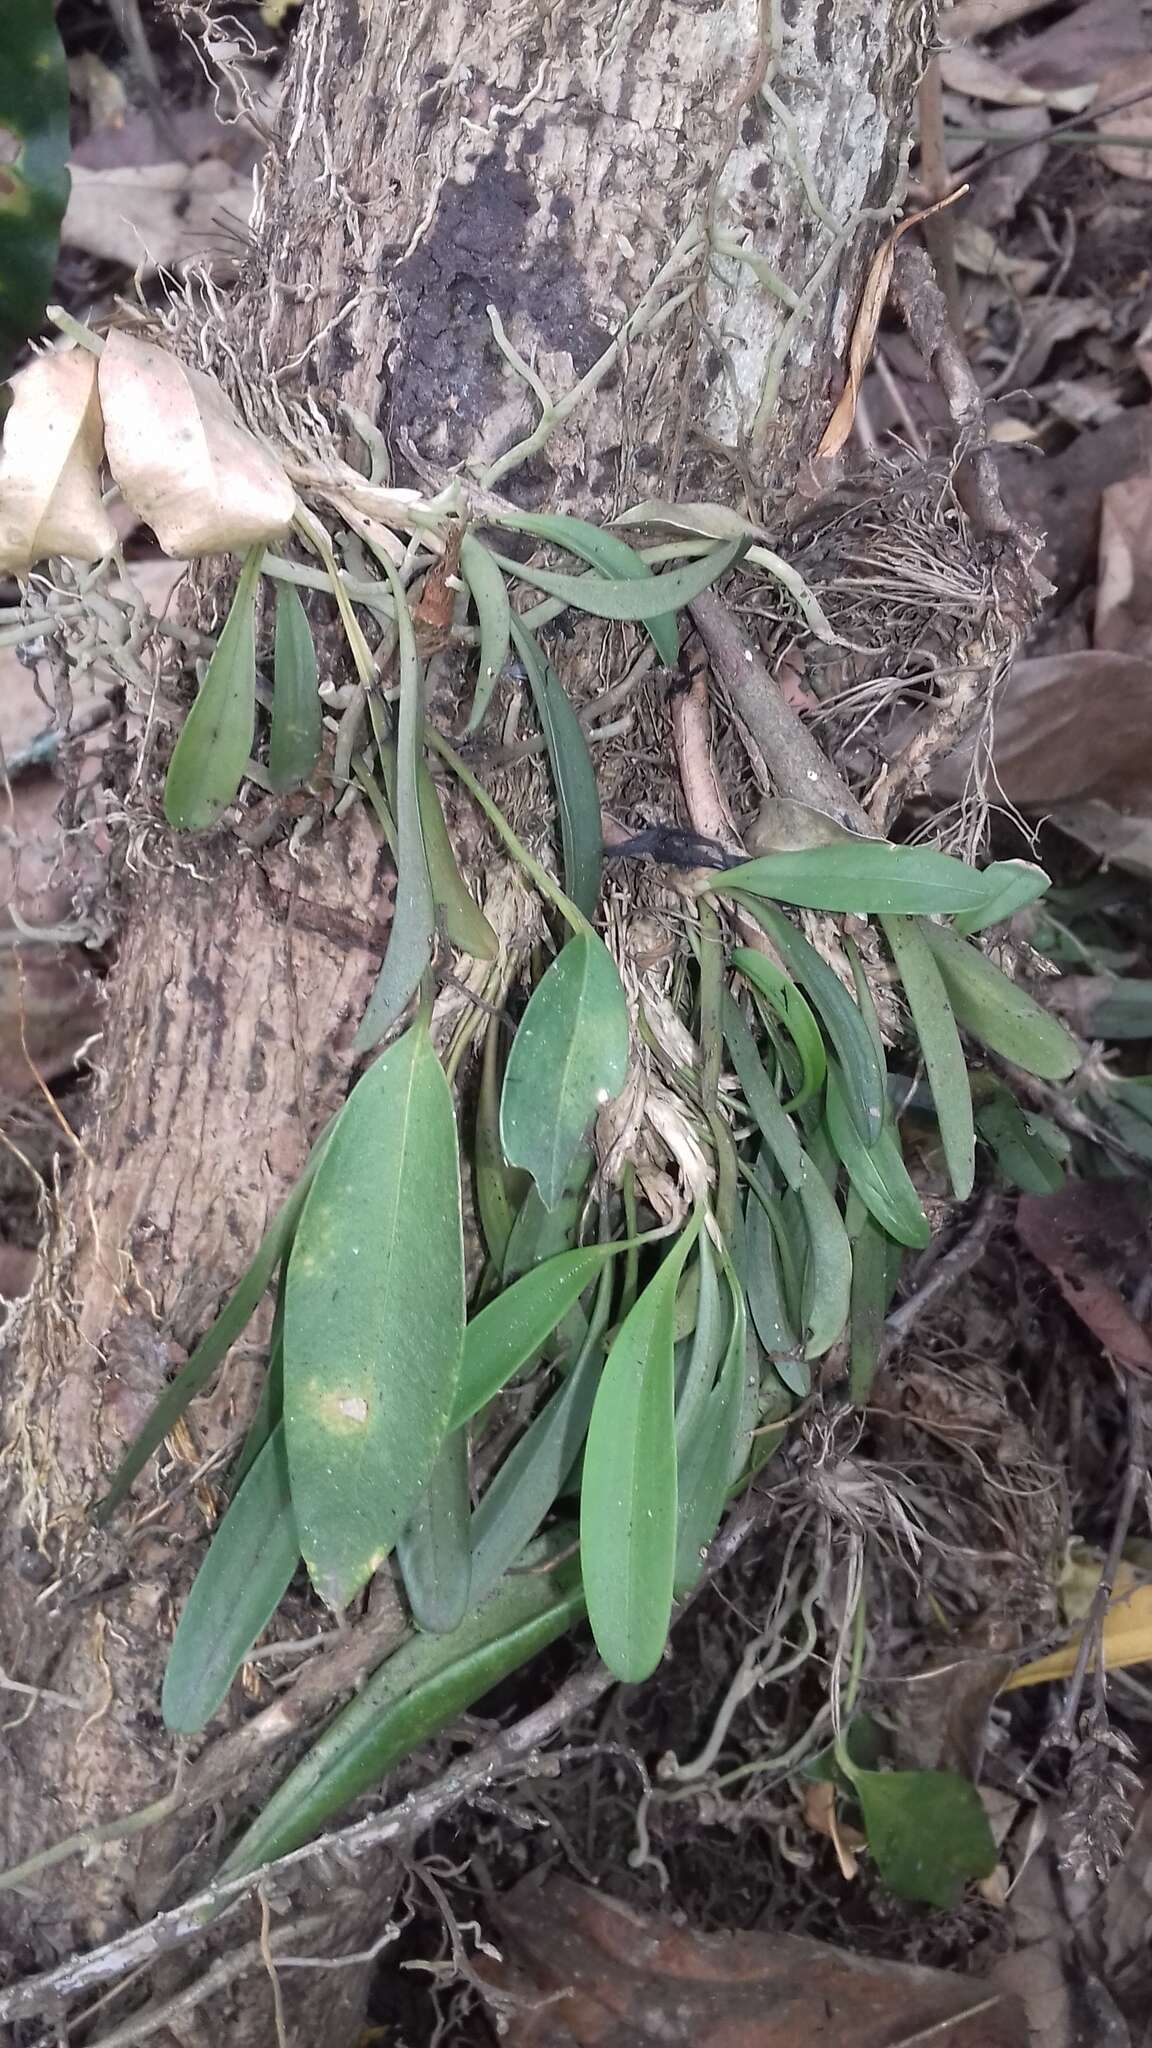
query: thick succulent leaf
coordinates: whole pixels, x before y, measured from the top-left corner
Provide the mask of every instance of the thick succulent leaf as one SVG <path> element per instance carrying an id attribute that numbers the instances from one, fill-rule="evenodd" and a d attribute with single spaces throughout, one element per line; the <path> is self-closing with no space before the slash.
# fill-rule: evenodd
<path id="1" fill-rule="evenodd" d="M 628 1008 L 617 969 L 601 940 L 588 928 L 573 935 L 537 984 L 518 1027 L 506 1066 L 501 1102 L 501 1140 L 507 1161 L 530 1171 L 546 1207 L 559 1203 L 573 1162 L 599 1108 L 620 1093 L 627 1076 L 629 1044 Z"/>
<path id="2" fill-rule="evenodd" d="M 599 898 L 603 853 L 603 831 L 598 789 L 587 738 L 551 665 L 547 663 L 533 637 L 512 617 L 511 634 L 525 667 L 546 742 L 557 795 L 566 893 L 588 919 L 594 916 Z"/>
<path id="3" fill-rule="evenodd" d="M 1083 1049 L 1069 1031 L 973 945 L 942 926 L 925 924 L 922 932 L 937 961 L 957 1022 L 983 1045 L 1026 1071 L 1053 1082 L 1067 1079 L 1080 1063 Z"/>
<path id="4" fill-rule="evenodd" d="M 464 1430 L 452 1431 L 445 1440 L 419 1504 L 397 1542 L 397 1558 L 406 1594 L 417 1626 L 428 1632 L 446 1634 L 461 1625 L 470 1604 L 472 1570 L 469 1531 L 470 1509 L 468 1446 Z"/>
<path id="5" fill-rule="evenodd" d="M 971 1093 L 965 1057 L 945 983 L 920 925 L 914 920 L 886 916 L 879 919 L 904 988 L 933 1097 L 943 1150 L 955 1197 L 965 1201 L 972 1191 L 975 1171 L 975 1138 Z"/>
<path id="6" fill-rule="evenodd" d="M 167 822 L 177 830 L 204 830 L 215 824 L 236 796 L 252 751 L 255 720 L 255 597 L 263 549 L 256 546 L 245 559 L 229 613 L 223 625 L 198 694 L 187 715 L 173 751 L 165 783 L 164 805 Z"/>
<path id="7" fill-rule="evenodd" d="M 286 792 L 302 785 L 314 771 L 319 758 L 322 733 L 322 708 L 318 692 L 317 658 L 308 617 L 296 588 L 289 583 L 277 587 L 274 651 L 274 692 L 269 743 L 268 770 L 270 784 L 274 792 Z"/>
<path id="8" fill-rule="evenodd" d="M 772 853 L 726 871 L 712 886 L 725 894 L 730 887 L 748 894 L 818 910 L 867 914 L 931 914 L 957 912 L 980 912 L 1004 898 L 1006 884 L 996 865 L 982 872 L 932 849 L 895 845 L 883 840 L 861 838 L 792 853 Z"/>
<path id="9" fill-rule="evenodd" d="M 345 1607 L 386 1558 L 430 1478 L 452 1415 L 459 1380 L 464 1324 L 464 1270 L 455 1112 L 449 1084 L 422 1022 L 381 1055 L 353 1090 L 330 1138 L 300 1219 L 288 1267 L 284 1327 L 284 1410 L 292 1491 L 305 1561 L 318 1592 L 336 1610 Z"/>

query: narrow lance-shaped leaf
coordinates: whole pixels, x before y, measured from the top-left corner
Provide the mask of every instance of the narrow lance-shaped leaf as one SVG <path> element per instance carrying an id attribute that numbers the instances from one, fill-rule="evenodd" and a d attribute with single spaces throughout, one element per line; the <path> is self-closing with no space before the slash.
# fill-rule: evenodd
<path id="1" fill-rule="evenodd" d="M 899 1247 L 870 1213 L 853 1190 L 846 1219 L 853 1257 L 849 1362 L 849 1397 L 854 1403 L 867 1404 L 882 1352 L 885 1321 L 898 1276 L 901 1257 Z"/>
<path id="2" fill-rule="evenodd" d="M 797 1192 L 808 1234 L 809 1248 L 803 1295 L 803 1316 L 807 1332 L 803 1355 L 809 1360 L 823 1356 L 839 1338 L 848 1320 L 852 1269 L 851 1250 L 835 1199 L 813 1162 L 805 1156 L 802 1176 Z"/>
<path id="3" fill-rule="evenodd" d="M 317 1590 L 333 1608 L 343 1608 L 383 1562 L 428 1482 L 451 1418 L 459 1378 L 464 1322 L 464 1273 L 456 1123 L 451 1091 L 422 1021 L 379 1058 L 353 1090 L 329 1142 L 298 1226 L 287 1275 L 284 1332 L 284 1408 L 292 1492 L 306 1564 Z"/>
<path id="4" fill-rule="evenodd" d="M 649 1676 L 662 1655 L 671 1613 L 677 1525 L 677 1466 L 674 1401 L 674 1326 L 676 1295 L 683 1267 L 700 1225 L 697 1213 L 637 1301 L 613 1341 L 598 1389 L 586 1443 L 581 1494 L 581 1560 L 590 1621 L 599 1652 L 616 1676 L 631 1683 Z"/>
<path id="5" fill-rule="evenodd" d="M 850 1116 L 845 1093 L 845 1084 L 835 1063 L 829 1063 L 826 1087 L 827 1128 L 833 1144 L 846 1169 L 852 1185 L 876 1220 L 900 1243 L 920 1250 L 930 1241 L 931 1229 L 901 1155 L 894 1127 L 886 1125 L 872 1148 L 863 1146 Z"/>
<path id="6" fill-rule="evenodd" d="M 882 1055 L 864 1017 L 834 971 L 798 930 L 772 905 L 741 894 L 740 898 L 774 943 L 781 956 L 818 1011 L 844 1072 L 849 1113 L 862 1141 L 868 1145 L 880 1134 L 886 1111 L 886 1080 Z"/>
<path id="7" fill-rule="evenodd" d="M 377 1045 L 398 1021 L 430 962 L 434 932 L 434 904 L 419 796 L 419 769 L 422 757 L 423 679 L 405 590 L 387 557 L 381 556 L 395 605 L 400 678 L 396 762 L 397 881 L 394 912 L 384 962 L 353 1044 L 359 1053 Z"/>
<path id="8" fill-rule="evenodd" d="M 397 1558 L 408 1600 L 417 1625 L 426 1632 L 446 1634 L 461 1625 L 469 1605 L 472 1574 L 469 1528 L 470 1510 L 468 1450 L 466 1434 L 459 1429 L 447 1435 L 416 1510 L 397 1540 Z"/>
<path id="9" fill-rule="evenodd" d="M 253 1258 L 207 1332 L 154 1407 L 120 1463 L 97 1513 L 97 1521 L 105 1522 L 125 1496 L 138 1474 L 209 1380 L 252 1317 L 293 1238 L 309 1189 L 334 1125 L 330 1123 L 316 1143 L 302 1173 L 269 1226 Z"/>
<path id="10" fill-rule="evenodd" d="M 515 1170 L 516 1179 L 524 1184 L 526 1191 L 518 1209 L 506 1249 L 502 1270 L 505 1283 L 512 1281 L 549 1258 L 578 1245 L 582 1234 L 581 1227 L 588 1199 L 588 1184 L 594 1162 L 592 1146 L 584 1142 L 578 1147 L 568 1174 L 560 1201 L 551 1209 L 545 1205 L 535 1184 L 519 1169 Z"/>
<path id="11" fill-rule="evenodd" d="M 976 1124 L 981 1137 L 993 1152 L 998 1169 L 1007 1181 L 1027 1193 L 1043 1194 L 1056 1192 L 1065 1184 L 1064 1164 L 1044 1138 L 1041 1120 L 1034 1120 L 1021 1109 L 1008 1089 L 990 1077 L 983 1077 L 982 1098 L 976 1111 Z"/>
<path id="12" fill-rule="evenodd" d="M 683 1370 L 677 1369 L 676 1404 L 676 1428 L 678 1451 L 690 1437 L 707 1401 L 725 1347 L 725 1330 L 716 1260 L 707 1231 L 701 1230 L 698 1241 L 698 1253 L 694 1277 L 697 1281 L 695 1323 Z"/>
<path id="13" fill-rule="evenodd" d="M 997 877 L 998 889 L 979 910 L 960 914 L 956 920 L 956 929 L 967 937 L 991 925 L 1005 920 L 1046 893 L 1050 886 L 1049 878 L 1043 870 L 1031 863 L 1014 860 L 995 864 L 984 872 L 987 878 Z"/>
<path id="14" fill-rule="evenodd" d="M 562 547 L 583 558 L 604 576 L 615 579 L 652 580 L 648 566 L 625 541 L 593 523 L 562 514 L 524 514 L 504 515 L 501 523 Z M 679 656 L 679 633 L 670 615 L 663 612 L 652 617 L 646 626 L 662 662 L 667 666 L 675 666 Z"/>
<path id="15" fill-rule="evenodd" d="M 475 958 L 493 960 L 500 949 L 496 934 L 463 880 L 441 808 L 439 794 L 426 762 L 421 758 L 417 771 L 418 802 L 433 900 L 450 944 Z M 353 760 L 353 770 L 369 798 L 393 854 L 397 856 L 398 838 L 393 816 L 363 762 Z M 390 804 L 394 809 L 396 801 L 396 744 L 382 737 L 378 741 L 378 757 Z"/>
<path id="16" fill-rule="evenodd" d="M 251 548 L 244 562 L 232 603 L 196 699 L 186 717 L 171 758 L 165 784 L 164 804 L 166 819 L 175 830 L 204 830 L 216 823 L 238 792 L 253 745 L 255 714 L 255 595 L 263 552 L 263 545 Z"/>
<path id="17" fill-rule="evenodd" d="M 267 1365 L 255 1410 L 238 1457 L 229 1474 L 229 1493 L 234 1497 L 244 1479 L 276 1428 L 281 1424 L 283 1411 L 283 1320 L 286 1271 L 283 1263 L 279 1274 L 275 1310 L 269 1344 Z"/>
<path id="18" fill-rule="evenodd" d="M 798 852 L 771 854 L 727 870 L 710 886 L 724 894 L 730 889 L 812 909 L 865 914 L 929 914 L 978 911 L 1003 899 L 1006 884 L 997 864 L 982 872 L 932 849 L 894 845 L 884 840 L 862 838 Z"/>
<path id="19" fill-rule="evenodd" d="M 274 692 L 269 742 L 268 773 L 273 792 L 285 792 L 298 787 L 313 773 L 319 758 L 322 733 L 322 708 L 318 692 L 317 658 L 308 617 L 296 588 L 289 583 L 277 587 L 274 653 Z"/>
<path id="20" fill-rule="evenodd" d="M 599 795 L 587 738 L 553 669 L 544 659 L 534 638 L 512 617 L 511 632 L 527 673 L 546 742 L 558 799 L 565 891 L 586 917 L 593 918 L 599 897 L 603 852 L 603 832 Z"/>
<path id="21" fill-rule="evenodd" d="M 725 991 L 722 1007 L 723 1032 L 748 1109 L 757 1122 L 765 1143 L 790 1187 L 798 1188 L 803 1175 L 803 1150 L 795 1130 L 780 1104 L 775 1087 L 764 1068 L 751 1033 L 733 998 Z"/>
<path id="22" fill-rule="evenodd" d="M 499 1139 L 500 1076 L 498 1063 L 501 1020 L 494 1015 L 489 1023 L 484 1043 L 474 1128 L 473 1177 L 477 1211 L 489 1259 L 498 1272 L 503 1268 L 515 1218 L 529 1183 L 525 1176 L 506 1166 Z"/>
<path id="23" fill-rule="evenodd" d="M 603 1362 L 604 1337 L 613 1286 L 612 1269 L 606 1265 L 601 1277 L 595 1307 L 581 1352 L 564 1382 L 539 1411 L 493 1477 L 471 1520 L 473 1598 L 483 1598 L 507 1568 L 518 1560 L 554 1504 L 584 1442 Z"/>
<path id="24" fill-rule="evenodd" d="M 599 1108 L 619 1094 L 627 1077 L 629 1042 L 628 1006 L 616 967 L 601 940 L 589 929 L 575 933 L 552 963 L 533 992 L 516 1033 L 506 1066 L 501 1103 L 501 1138 L 507 1160 L 530 1171 L 546 1206 L 553 1207 L 561 1198 L 571 1163 Z"/>
<path id="25" fill-rule="evenodd" d="M 1053 1081 L 1066 1080 L 1079 1064 L 1083 1049 L 1063 1025 L 1006 976 L 979 950 L 944 927 L 926 923 L 922 932 L 936 959 L 958 1024 L 991 1050 L 1036 1076 Z"/>
<path id="26" fill-rule="evenodd" d="M 680 1453 L 677 1543 L 674 1584 L 678 1596 L 687 1593 L 698 1580 L 707 1546 L 717 1530 L 736 1468 L 743 1460 L 741 1448 L 744 1417 L 743 1384 L 747 1371 L 747 1328 L 744 1295 L 727 1260 L 724 1269 L 731 1303 L 731 1326 L 720 1373 L 697 1428 Z"/>
<path id="27" fill-rule="evenodd" d="M 276 1428 L 262 1449 L 217 1529 L 182 1612 L 166 1667 L 160 1707 L 166 1727 L 177 1733 L 198 1733 L 222 1704 L 237 1671 L 279 1604 L 299 1563 L 300 1547 L 290 1497 L 282 1428 Z"/>
<path id="28" fill-rule="evenodd" d="M 965 1201 L 972 1190 L 975 1172 L 975 1137 L 970 1086 L 965 1058 L 947 990 L 935 959 L 919 924 L 911 919 L 882 916 L 880 922 L 904 988 L 934 1100 L 941 1141 L 955 1197 Z"/>
<path id="29" fill-rule="evenodd" d="M 732 963 L 764 998 L 791 1036 L 802 1063 L 802 1084 L 794 1097 L 782 1106 L 789 1111 L 798 1109 L 818 1094 L 822 1086 L 826 1069 L 826 1054 L 816 1018 L 801 991 L 791 979 L 763 955 L 739 946 L 731 954 Z"/>
<path id="30" fill-rule="evenodd" d="M 649 578 L 647 582 L 631 578 L 615 580 L 593 573 L 579 576 L 536 569 L 502 556 L 495 557 L 503 569 L 569 605 L 598 617 L 623 621 L 645 622 L 683 608 L 730 568 L 745 551 L 748 542 L 742 539 L 721 545 L 682 568 Z"/>
<path id="31" fill-rule="evenodd" d="M 480 625 L 480 639 L 478 676 L 466 730 L 469 736 L 476 733 L 483 721 L 508 653 L 511 617 L 511 610 L 503 575 L 492 555 L 473 535 L 466 533 L 462 538 L 460 552 L 460 570 L 469 588 Z"/>
<path id="32" fill-rule="evenodd" d="M 560 1565 L 549 1571 L 528 1571 L 505 1580 L 450 1636 L 421 1635 L 400 1647 L 370 1678 L 285 1779 L 224 1864 L 220 1878 L 236 1877 L 284 1854 L 316 1834 L 331 1817 L 374 1786 L 400 1761 L 566 1630 L 583 1611 L 583 1598 L 574 1569 Z M 538 1563 L 547 1564 L 570 1539 L 570 1531 L 541 1546 Z"/>
<path id="33" fill-rule="evenodd" d="M 755 1173 L 748 1192 L 745 1215 L 747 1253 L 745 1290 L 754 1328 L 766 1352 L 773 1360 L 799 1354 L 802 1343 L 794 1323 L 781 1255 L 780 1240 L 772 1218 L 779 1205 L 760 1172 Z"/>

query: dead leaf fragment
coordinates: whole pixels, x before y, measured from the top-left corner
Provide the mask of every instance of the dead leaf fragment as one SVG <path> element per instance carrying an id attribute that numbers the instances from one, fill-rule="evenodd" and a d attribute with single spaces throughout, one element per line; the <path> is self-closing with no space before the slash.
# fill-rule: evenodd
<path id="1" fill-rule="evenodd" d="M 102 503 L 100 478 L 103 444 L 95 358 L 80 348 L 40 355 L 12 378 L 13 402 L 6 421 L 0 459 L 0 567 L 20 573 L 52 554 L 87 562 L 101 560 L 116 544 L 115 528 Z"/>
<path id="2" fill-rule="evenodd" d="M 1152 477 L 1129 478 L 1106 489 L 1102 499 L 1097 595 L 1093 637 L 1096 648 L 1152 657 Z"/>
<path id="3" fill-rule="evenodd" d="M 1096 126 L 1103 139 L 1097 149 L 1100 161 L 1117 176 L 1139 180 L 1152 180 L 1152 98 L 1144 98 L 1109 113 L 1096 116 Z M 1108 69 L 1099 80 L 1093 106 L 1106 107 L 1116 100 L 1128 100 L 1142 91 L 1152 95 L 1152 55 Z M 1110 133 L 1119 136 L 1146 137 L 1148 147 L 1106 141 Z"/>
<path id="4" fill-rule="evenodd" d="M 179 269 L 193 260 L 208 261 L 217 276 L 234 267 L 243 249 L 243 234 L 252 206 L 252 188 L 220 161 L 208 160 L 198 164 L 168 163 L 94 170 L 74 165 L 69 202 L 61 230 L 63 242 L 102 259 L 147 272 L 161 267 Z"/>
<path id="5" fill-rule="evenodd" d="M 1148 1219 L 1145 1206 L 1135 1191 L 1137 1183 L 1069 1181 L 1063 1189 L 1052 1195 L 1021 1195 L 1016 1206 L 1016 1227 L 1023 1244 L 1048 1270 L 1068 1305 L 1118 1365 L 1135 1372 L 1152 1373 L 1152 1341 L 1134 1315 L 1111 1275 L 1114 1269 L 1123 1272 L 1132 1260 L 1141 1272 L 1148 1262 Z"/>
<path id="6" fill-rule="evenodd" d="M 297 501 L 284 470 L 242 423 L 228 398 L 214 381 L 160 349 L 117 330 L 108 337 L 99 365 L 99 392 L 103 409 L 108 464 L 127 502 L 152 529 L 165 553 L 182 558 L 216 552 L 239 552 L 259 542 L 282 539 L 290 527 Z"/>
<path id="7" fill-rule="evenodd" d="M 1131 1583 L 1134 1577 L 1130 1567 L 1126 1571 L 1127 1584 L 1118 1583 L 1115 1595 L 1104 1616 L 1102 1635 L 1103 1664 L 1106 1670 L 1122 1669 L 1152 1661 L 1152 1584 Z M 1020 1667 L 1005 1683 L 1003 1690 L 1012 1690 L 1069 1677 L 1075 1666 L 1083 1632 L 1078 1630 L 1068 1641 L 1054 1652 Z M 1095 1669 L 1095 1657 L 1090 1657 L 1088 1671 Z"/>

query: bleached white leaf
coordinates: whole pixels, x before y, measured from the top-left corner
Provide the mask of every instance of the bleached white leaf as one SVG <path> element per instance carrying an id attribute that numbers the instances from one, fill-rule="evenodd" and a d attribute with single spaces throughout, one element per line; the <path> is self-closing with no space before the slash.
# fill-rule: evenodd
<path id="1" fill-rule="evenodd" d="M 5 422 L 0 460 L 0 568 L 21 573 L 52 554 L 87 562 L 102 559 L 116 544 L 116 532 L 100 496 L 103 442 L 94 357 L 82 349 L 66 349 L 38 356 L 12 378 L 13 401 Z"/>

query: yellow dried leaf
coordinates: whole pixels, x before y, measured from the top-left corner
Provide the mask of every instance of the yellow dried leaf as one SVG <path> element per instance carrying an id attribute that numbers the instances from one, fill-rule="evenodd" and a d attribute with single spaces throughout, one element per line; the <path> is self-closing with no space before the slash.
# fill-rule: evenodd
<path id="1" fill-rule="evenodd" d="M 102 427 L 96 389 L 96 360 L 87 351 L 75 348 L 38 356 L 12 378 L 13 403 L 6 419 L 0 462 L 0 568 L 21 573 L 52 554 L 87 562 L 99 560 L 116 545 L 116 532 L 101 500 Z"/>
<path id="2" fill-rule="evenodd" d="M 108 464 L 128 505 L 152 527 L 164 552 L 179 557 L 246 550 L 259 542 L 280 540 L 288 532 L 297 504 L 284 468 L 243 425 L 225 394 L 214 381 L 158 348 L 119 331 L 109 335 L 98 367 Z"/>
<path id="3" fill-rule="evenodd" d="M 1106 1670 L 1122 1669 L 1152 1661 L 1152 1583 L 1131 1585 L 1115 1597 L 1105 1615 L 1102 1634 L 1103 1662 Z M 1011 1690 L 1069 1677 L 1075 1665 L 1082 1632 L 1078 1631 L 1068 1642 L 1052 1653 L 1020 1668 L 1006 1682 L 1001 1690 Z M 1087 1668 L 1095 1668 L 1093 1658 Z"/>

